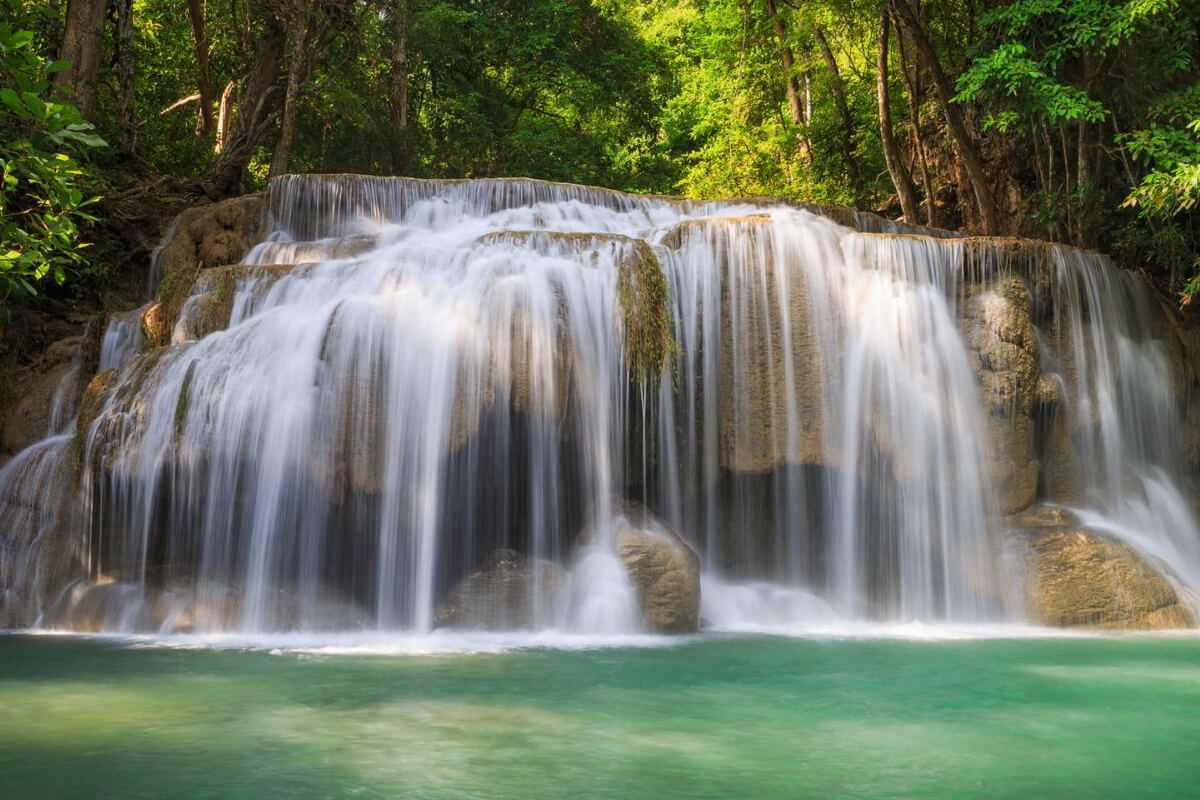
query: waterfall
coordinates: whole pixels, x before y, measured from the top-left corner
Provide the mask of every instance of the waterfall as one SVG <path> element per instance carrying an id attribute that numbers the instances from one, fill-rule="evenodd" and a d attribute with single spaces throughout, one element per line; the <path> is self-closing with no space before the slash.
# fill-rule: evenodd
<path id="1" fill-rule="evenodd" d="M 691 544 L 702 560 L 704 616 L 716 626 L 821 618 L 981 622 L 1022 618 L 1022 571 L 1005 553 L 1001 519 L 1040 497 L 1071 505 L 1090 522 L 1170 567 L 1181 586 L 1200 589 L 1200 532 L 1187 500 L 1190 476 L 1179 449 L 1180 411 L 1162 333 L 1148 326 L 1150 291 L 1099 256 L 1047 245 L 1013 255 L 1003 241 L 955 238 L 842 211 L 839 224 L 813 207 L 763 201 L 695 202 L 526 180 L 432 181 L 344 176 L 289 176 L 273 181 L 265 200 L 267 234 L 236 266 L 201 270 L 162 347 L 147 349 L 140 326 L 147 307 L 112 318 L 75 426 L 62 424 L 0 471 L 0 591 L 11 623 L 32 624 L 47 612 L 71 627 L 261 631 L 358 627 L 427 632 L 450 588 L 501 547 L 572 570 L 563 610 L 538 619 L 583 632 L 637 630 L 636 599 L 606 531 L 626 500 L 641 503 Z"/>

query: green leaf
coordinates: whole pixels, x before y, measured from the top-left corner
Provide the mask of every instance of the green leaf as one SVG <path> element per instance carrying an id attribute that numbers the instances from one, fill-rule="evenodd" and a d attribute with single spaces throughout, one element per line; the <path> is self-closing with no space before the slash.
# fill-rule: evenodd
<path id="1" fill-rule="evenodd" d="M 0 89 L 0 101 L 15 113 L 23 117 L 27 116 L 28 112 L 18 93 L 9 87 Z"/>
<path id="2" fill-rule="evenodd" d="M 37 120 L 44 120 L 46 117 L 46 104 L 32 92 L 22 92 L 21 97 L 25 106 L 33 115 Z"/>

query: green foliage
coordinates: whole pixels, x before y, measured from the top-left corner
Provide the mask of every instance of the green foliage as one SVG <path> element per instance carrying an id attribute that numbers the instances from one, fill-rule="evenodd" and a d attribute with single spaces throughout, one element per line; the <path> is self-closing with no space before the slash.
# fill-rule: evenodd
<path id="1" fill-rule="evenodd" d="M 0 221 L 0 302 L 12 296 L 36 295 L 38 283 L 48 278 L 62 285 L 72 269 L 83 262 L 79 222 L 93 219 L 83 210 L 96 199 L 87 196 L 91 182 L 76 156 L 106 144 L 72 106 L 55 96 L 51 81 L 53 74 L 68 66 L 64 61 L 48 61 L 40 56 L 36 32 L 13 24 L 28 9 L 16 0 L 3 0 L 7 18 L 0 21 Z"/>
<path id="2" fill-rule="evenodd" d="M 1194 248 L 1189 218 L 1200 199 L 1200 84 L 1194 79 L 1200 64 L 1197 54 L 1197 24 L 1200 20 L 1200 5 L 1184 0 L 1017 0 L 996 5 L 983 20 L 991 31 L 976 49 L 976 58 L 958 79 L 958 102 L 985 107 L 985 126 L 1023 141 L 1035 160 L 1038 188 L 1034 194 L 1033 217 L 1042 231 L 1083 244 L 1111 248 L 1151 268 L 1176 290 L 1193 263 L 1180 252 Z M 1185 302 L 1200 286 L 1199 274 L 1182 287 Z M 1104 157 L 1087 157 L 1089 150 Z"/>
<path id="3" fill-rule="evenodd" d="M 1194 216 L 1200 212 L 1200 0 L 943 0 L 899 5 L 881 0 L 360 0 L 338 5 L 339 19 L 312 40 L 302 73 L 289 166 L 295 172 L 354 172 L 439 177 L 526 176 L 696 197 L 767 195 L 893 211 L 897 202 L 892 173 L 898 160 L 937 225 L 978 224 L 983 203 L 964 169 L 961 136 L 978 151 L 1008 233 L 1034 234 L 1117 251 L 1160 274 L 1172 289 L 1193 293 Z M 272 86 L 254 98 L 231 92 L 234 117 L 261 101 L 275 104 L 230 177 L 215 190 L 205 178 L 219 161 L 214 133 L 200 133 L 198 44 L 184 3 L 134 0 L 132 47 L 122 52 L 107 22 L 93 129 L 51 90 L 51 74 L 64 65 L 48 62 L 69 5 L 0 0 L 21 24 L 0 26 L 0 154 L 4 173 L 0 294 L 28 293 L 48 279 L 89 278 L 77 242 L 97 182 L 122 190 L 164 174 L 212 195 L 237 182 L 256 189 L 268 180 L 293 47 L 281 45 Z M 207 0 L 203 5 L 213 113 L 225 87 L 237 88 L 255 70 L 266 42 L 295 41 L 297 31 L 329 10 L 314 0 Z M 890 114 L 897 147 L 891 166 L 883 158 L 875 71 L 881 21 L 890 7 Z M 406 71 L 403 130 L 392 102 L 398 18 L 404 15 Z M 943 71 L 952 83 L 966 133 L 952 135 L 935 76 Z M 136 67 L 132 122 L 116 67 L 131 57 Z M 102 149 L 100 135 L 123 144 L 120 156 Z"/>

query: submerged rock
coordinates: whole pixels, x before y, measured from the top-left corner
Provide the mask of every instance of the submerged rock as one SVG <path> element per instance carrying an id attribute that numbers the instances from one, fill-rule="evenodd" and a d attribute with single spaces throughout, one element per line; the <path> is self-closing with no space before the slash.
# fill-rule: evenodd
<path id="1" fill-rule="evenodd" d="M 1041 623 L 1063 627 L 1082 626 L 1115 629 L 1160 629 L 1190 627 L 1196 624 L 1194 613 L 1185 605 L 1170 582 L 1145 559 L 1126 544 L 1082 527 L 1070 512 L 1057 507 L 1035 506 L 1013 519 L 1013 532 L 1028 566 L 1027 595 L 1031 616 Z"/>
<path id="2" fill-rule="evenodd" d="M 565 582 L 562 569 L 553 563 L 540 559 L 533 559 L 512 549 L 501 549 L 494 552 L 480 568 L 463 579 L 451 590 L 445 603 L 436 610 L 435 622 L 440 627 L 460 627 L 499 631 L 531 628 L 551 620 L 555 610 L 557 593 Z"/>

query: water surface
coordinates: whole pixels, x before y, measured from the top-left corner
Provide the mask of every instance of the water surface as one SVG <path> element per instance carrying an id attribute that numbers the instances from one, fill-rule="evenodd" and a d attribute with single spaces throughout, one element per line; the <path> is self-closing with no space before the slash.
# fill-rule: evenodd
<path id="1" fill-rule="evenodd" d="M 197 649 L 73 637 L 11 635 L 0 637 L 0 795 L 9 800 L 41 798 L 623 798 L 848 797 L 869 798 L 1196 797 L 1200 791 L 1200 642 L 1192 636 L 948 641 L 708 636 L 669 646 L 460 652 L 407 656 L 287 650 Z"/>

